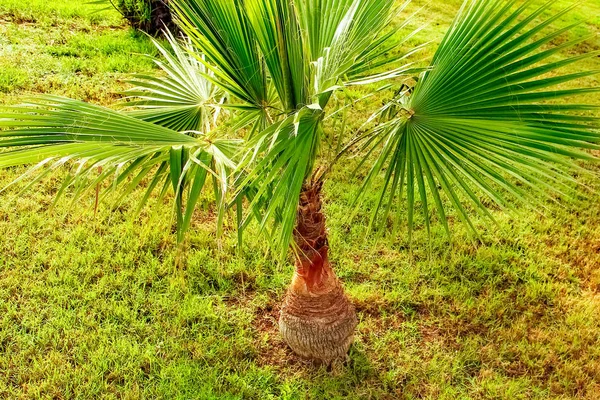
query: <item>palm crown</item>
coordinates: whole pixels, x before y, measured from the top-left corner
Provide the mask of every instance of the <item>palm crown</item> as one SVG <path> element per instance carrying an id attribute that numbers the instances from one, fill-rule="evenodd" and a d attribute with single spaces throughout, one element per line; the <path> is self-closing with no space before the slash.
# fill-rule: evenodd
<path id="1" fill-rule="evenodd" d="M 76 162 L 60 192 L 73 185 L 78 196 L 108 179 L 124 187 L 124 196 L 147 177 L 149 182 L 142 206 L 155 190 L 162 196 L 172 187 L 180 241 L 190 225 L 192 212 L 206 183 L 212 181 L 221 224 L 228 206 L 248 204 L 248 214 L 237 213 L 240 230 L 255 216 L 273 239 L 274 247 L 284 255 L 292 240 L 303 185 L 323 170 L 317 168 L 329 102 L 333 95 L 349 85 L 364 85 L 418 74 L 414 87 L 405 86 L 367 122 L 381 122 L 359 132 L 341 152 L 358 147 L 365 150 L 363 164 L 372 161 L 361 194 L 381 172 L 385 180 L 371 222 L 389 214 L 396 200 L 406 201 L 409 233 L 413 229 L 415 209 L 422 209 L 427 229 L 433 210 L 448 230 L 445 205 L 450 203 L 464 222 L 470 225 L 467 204 L 491 218 L 481 199 L 485 197 L 502 206 L 508 206 L 507 195 L 523 200 L 538 192 L 562 191 L 573 158 L 594 159 L 585 149 L 598 149 L 600 136 L 594 128 L 598 118 L 584 113 L 595 107 L 581 104 L 547 104 L 547 100 L 597 91 L 598 87 L 558 90 L 551 87 L 598 72 L 556 74 L 559 69 L 597 53 L 556 60 L 556 53 L 589 38 L 580 38 L 555 46 L 546 46 L 573 26 L 547 32 L 547 28 L 567 11 L 541 20 L 550 3 L 535 9 L 531 2 L 466 0 L 436 52 L 429 68 L 419 69 L 405 60 L 421 47 L 404 50 L 403 44 L 420 29 L 403 36 L 387 27 L 404 9 L 391 0 L 172 0 L 172 5 L 187 39 L 180 41 L 168 35 L 171 51 L 156 42 L 164 58 L 156 63 L 167 73 L 164 77 L 136 76 L 125 111 L 115 111 L 69 99 L 49 96 L 33 99 L 23 106 L 6 108 L 0 115 L 0 145 L 11 149 L 0 154 L 0 167 L 35 164 L 22 178 L 42 179 L 51 171 L 72 161 Z"/>

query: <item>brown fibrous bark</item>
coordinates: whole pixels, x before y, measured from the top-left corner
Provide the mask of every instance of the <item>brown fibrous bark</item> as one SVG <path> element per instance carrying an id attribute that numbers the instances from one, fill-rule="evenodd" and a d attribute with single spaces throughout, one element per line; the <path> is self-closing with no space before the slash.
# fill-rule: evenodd
<path id="1" fill-rule="evenodd" d="M 304 357 L 330 363 L 336 359 L 345 358 L 351 344 L 357 323 L 355 309 L 346 296 L 340 282 L 334 273 L 329 262 L 328 253 L 329 248 L 324 216 L 322 210 L 321 190 L 323 182 L 319 179 L 314 179 L 304 184 L 298 208 L 297 225 L 294 235 L 296 247 L 296 270 L 281 311 L 280 320 L 280 330 L 286 342 L 296 353 Z"/>

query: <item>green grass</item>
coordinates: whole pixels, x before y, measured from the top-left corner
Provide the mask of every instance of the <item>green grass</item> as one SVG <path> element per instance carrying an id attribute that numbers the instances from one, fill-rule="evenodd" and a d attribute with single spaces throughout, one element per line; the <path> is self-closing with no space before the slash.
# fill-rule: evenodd
<path id="1" fill-rule="evenodd" d="M 370 198 L 355 220 L 346 220 L 358 179 L 347 178 L 355 160 L 338 167 L 325 186 L 332 259 L 358 311 L 360 322 L 348 364 L 329 371 L 298 359 L 282 342 L 277 331 L 278 307 L 292 273 L 292 265 L 274 265 L 255 231 L 247 233 L 243 255 L 239 256 L 231 220 L 221 244 L 215 241 L 213 212 L 208 201 L 197 211 L 181 270 L 175 267 L 177 255 L 172 216 L 168 206 L 146 211 L 137 219 L 132 214 L 141 192 L 136 192 L 113 211 L 105 203 L 93 214 L 93 195 L 72 205 L 66 198 L 51 208 L 62 174 L 57 174 L 21 194 L 23 184 L 0 195 L 0 395 L 1 399 L 38 398 L 165 398 L 299 399 L 362 398 L 499 399 L 600 398 L 600 185 L 593 178 L 584 178 L 590 190 L 579 188 L 574 200 L 558 199 L 542 211 L 519 206 L 517 212 L 507 213 L 492 209 L 500 227 L 486 230 L 482 220 L 473 219 L 482 229 L 482 242 L 473 243 L 464 227 L 453 221 L 454 237 L 449 242 L 438 225 L 430 244 L 420 229 L 410 247 L 402 229 L 398 236 L 369 234 L 365 227 L 374 198 Z M 152 70 L 152 63 L 140 54 L 154 52 L 147 39 L 128 30 L 114 12 L 93 13 L 94 7 L 72 1 L 0 0 L 0 103 L 15 103 L 32 93 L 54 93 L 110 105 L 126 85 L 122 82 L 129 73 Z M 424 37 L 438 42 L 460 2 L 455 0 L 434 3 L 420 19 L 432 21 Z M 600 7 L 589 1 L 568 18 L 590 20 L 572 35 L 600 32 Z M 1 171 L 0 187 L 12 181 L 23 169 Z M 374 104 L 358 104 L 353 112 L 357 120 L 364 117 Z M 575 49 L 582 52 L 600 48 L 597 38 Z M 577 66 L 582 69 L 600 67 L 597 57 Z M 597 76 L 580 84 L 599 85 Z M 600 103 L 598 96 L 587 100 Z"/>
<path id="2" fill-rule="evenodd" d="M 140 34 L 126 29 L 116 12 L 99 12 L 88 5 L 77 5 L 77 1 L 43 1 L 13 2 L 3 0 L 0 4 L 0 95 L 0 103 L 16 102 L 20 94 L 33 93 L 54 93 L 97 103 L 109 104 L 117 98 L 117 92 L 124 88 L 122 81 L 130 73 L 152 70 L 153 63 L 145 54 L 156 54 L 153 45 Z"/>

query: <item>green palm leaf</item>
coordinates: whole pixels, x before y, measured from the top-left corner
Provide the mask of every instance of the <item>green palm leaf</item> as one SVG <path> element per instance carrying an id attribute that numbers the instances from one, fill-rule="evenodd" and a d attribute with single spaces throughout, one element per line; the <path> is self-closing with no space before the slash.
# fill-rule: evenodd
<path id="1" fill-rule="evenodd" d="M 313 70 L 311 79 L 312 83 L 313 95 L 325 94 L 327 100 L 327 93 L 341 83 L 346 74 L 354 69 L 363 72 L 371 70 L 366 66 L 375 59 L 378 55 L 387 50 L 385 46 L 392 35 L 387 35 L 380 37 L 384 29 L 390 22 L 394 15 L 393 10 L 394 0 L 341 0 L 337 1 L 317 0 L 302 0 L 294 2 L 298 11 L 298 17 L 306 46 L 305 52 L 310 59 Z M 321 99 L 321 106 L 325 105 Z"/>
<path id="2" fill-rule="evenodd" d="M 291 2 L 276 0 L 244 0 L 245 9 L 255 33 L 256 38 L 263 55 L 271 78 L 283 106 L 283 110 L 288 113 L 301 107 L 309 101 L 307 97 L 308 87 L 308 64 L 305 59 L 301 30 L 296 17 L 295 11 Z"/>
<path id="3" fill-rule="evenodd" d="M 515 8 L 516 0 L 499 3 L 482 0 L 467 0 L 435 55 L 431 69 L 423 74 L 412 91 L 406 90 L 380 111 L 380 115 L 392 116 L 389 122 L 379 125 L 368 135 L 365 147 L 378 155 L 364 183 L 363 189 L 371 185 L 375 177 L 385 169 L 384 184 L 370 222 L 375 224 L 377 215 L 386 219 L 396 200 L 407 199 L 409 233 L 414 229 L 414 214 L 419 202 L 429 230 L 430 210 L 434 209 L 448 231 L 446 202 L 452 205 L 461 220 L 473 228 L 466 205 L 471 205 L 484 216 L 492 217 L 479 199 L 483 196 L 502 206 L 509 206 L 505 196 L 510 195 L 520 200 L 535 200 L 537 193 L 568 192 L 569 168 L 577 168 L 572 159 L 595 159 L 586 149 L 600 149 L 597 117 L 585 113 L 599 107 L 569 102 L 558 104 L 547 102 L 558 98 L 598 92 L 600 88 L 576 89 L 553 89 L 557 85 L 599 73 L 595 71 L 558 75 L 556 70 L 588 57 L 595 57 L 597 52 L 553 62 L 557 52 L 575 45 L 583 39 L 548 48 L 544 46 L 572 27 L 544 33 L 547 28 L 568 10 L 540 22 L 536 21 L 552 3 L 531 11 L 531 1 Z"/>
<path id="4" fill-rule="evenodd" d="M 136 108 L 128 114 L 140 119 L 167 127 L 177 131 L 202 131 L 206 133 L 214 128 L 220 109 L 220 104 L 224 99 L 224 95 L 215 84 L 205 78 L 215 76 L 209 69 L 194 56 L 196 51 L 188 40 L 180 42 L 169 32 L 165 30 L 165 36 L 170 46 L 171 51 L 155 40 L 151 39 L 164 59 L 154 59 L 158 67 L 165 72 L 166 76 L 137 75 L 130 83 L 135 87 L 125 92 L 128 96 L 123 100 L 130 100 L 123 103 L 123 107 Z"/>
<path id="5" fill-rule="evenodd" d="M 213 82 L 238 99 L 258 109 L 263 109 L 268 103 L 268 95 L 266 75 L 254 32 L 240 0 L 172 0 L 170 4 L 179 20 L 179 24 L 194 44 L 208 59 L 213 64 L 205 63 L 214 73 Z"/>
<path id="6" fill-rule="evenodd" d="M 59 192 L 61 196 L 70 185 L 75 187 L 74 198 L 78 197 L 105 181 L 112 180 L 112 184 L 105 190 L 105 194 L 119 186 L 123 186 L 122 196 L 129 194 L 145 179 L 150 181 L 140 205 L 144 205 L 157 187 L 162 187 L 160 198 L 170 183 L 175 193 L 178 237 L 181 241 L 185 232 L 189 227 L 192 213 L 208 174 L 213 175 L 221 223 L 226 202 L 227 177 L 234 165 L 230 159 L 239 146 L 239 141 L 214 138 L 199 133 L 194 137 L 108 109 L 74 100 L 52 96 L 45 96 L 22 106 L 3 108 L 0 112 L 0 126 L 9 128 L 0 132 L 0 148 L 16 148 L 0 153 L 0 168 L 26 164 L 36 164 L 29 172 L 20 177 L 18 181 L 29 178 L 35 183 L 52 171 L 71 162 L 75 163 Z"/>

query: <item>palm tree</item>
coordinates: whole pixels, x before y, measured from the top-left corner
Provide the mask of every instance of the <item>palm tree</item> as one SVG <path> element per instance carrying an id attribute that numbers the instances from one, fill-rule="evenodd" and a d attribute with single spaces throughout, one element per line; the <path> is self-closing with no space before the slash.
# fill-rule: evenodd
<path id="1" fill-rule="evenodd" d="M 571 26 L 549 31 L 549 27 L 568 11 L 547 17 L 551 2 L 535 9 L 530 1 L 466 0 L 427 68 L 419 68 L 406 60 L 423 46 L 406 49 L 408 42 L 420 29 L 401 35 L 411 18 L 398 29 L 390 29 L 407 4 L 396 8 L 394 0 L 172 0 L 171 4 L 186 39 L 179 41 L 169 35 L 171 51 L 157 43 L 164 57 L 158 64 L 166 73 L 162 77 L 138 76 L 124 110 L 116 111 L 60 97 L 43 96 L 22 106 L 8 108 L 0 114 L 0 146 L 10 148 L 0 154 L 0 167 L 35 164 L 23 177 L 36 181 L 66 163 L 71 169 L 59 193 L 73 186 L 77 197 L 108 179 L 126 195 L 143 181 L 149 182 L 141 206 L 157 191 L 160 199 L 172 188 L 179 241 L 182 242 L 203 186 L 212 181 L 218 208 L 217 229 L 219 233 L 228 209 L 235 207 L 240 241 L 247 225 L 256 220 L 276 256 L 283 258 L 293 249 L 296 269 L 281 311 L 280 330 L 286 342 L 301 356 L 328 362 L 347 354 L 357 323 L 356 314 L 329 262 L 327 233 L 321 197 L 323 183 L 334 164 L 352 152 L 361 157 L 360 168 L 370 164 L 356 204 L 379 176 L 382 183 L 371 219 L 371 226 L 386 225 L 391 211 L 406 218 L 408 236 L 421 223 L 429 231 L 431 221 L 436 218 L 449 232 L 448 207 L 475 232 L 469 217 L 474 211 L 494 221 L 484 203 L 511 208 L 511 201 L 542 202 L 539 192 L 549 196 L 570 190 L 573 170 L 585 172 L 575 160 L 597 160 L 588 150 L 600 148 L 594 105 L 548 102 L 554 99 L 597 92 L 599 88 L 556 89 L 560 85 L 598 72 L 562 73 L 558 70 L 599 53 L 557 59 L 558 53 L 590 38 L 579 38 L 554 44 Z M 378 81 L 395 90 L 390 100 L 347 140 L 340 132 L 328 131 L 324 121 L 340 111 L 339 100 L 348 86 L 361 85 L 372 94 Z M 326 157 L 326 142 L 334 142 L 335 157 Z M 400 203 L 407 207 L 405 214 L 397 211 Z"/>

